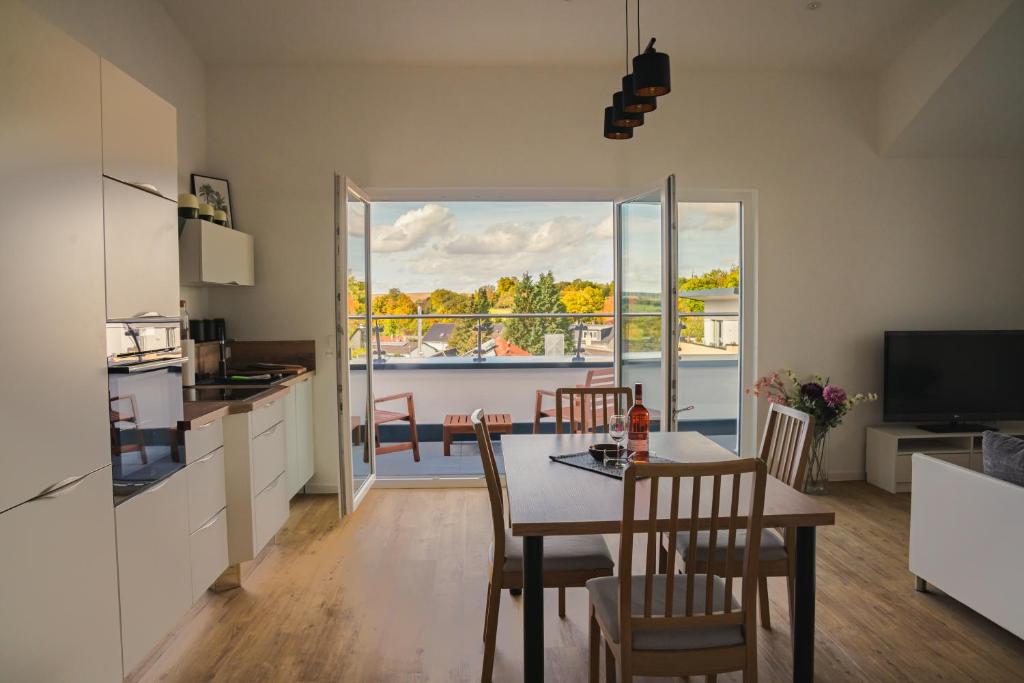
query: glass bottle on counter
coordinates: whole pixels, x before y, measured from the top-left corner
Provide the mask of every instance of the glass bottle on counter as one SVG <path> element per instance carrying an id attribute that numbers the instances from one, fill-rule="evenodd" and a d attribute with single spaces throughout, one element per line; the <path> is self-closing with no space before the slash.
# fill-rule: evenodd
<path id="1" fill-rule="evenodd" d="M 628 438 L 627 447 L 629 451 L 633 453 L 633 458 L 639 460 L 647 460 L 649 455 L 649 429 L 650 417 L 648 409 L 643 405 L 642 390 L 642 383 L 636 383 L 634 390 L 634 403 L 630 408 L 627 414 L 628 428 Z"/>

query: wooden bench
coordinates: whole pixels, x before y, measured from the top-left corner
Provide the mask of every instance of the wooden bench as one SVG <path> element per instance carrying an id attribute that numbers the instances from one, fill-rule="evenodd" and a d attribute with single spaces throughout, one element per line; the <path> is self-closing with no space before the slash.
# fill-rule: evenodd
<path id="1" fill-rule="evenodd" d="M 452 437 L 456 434 L 472 434 L 474 430 L 469 414 L 450 414 L 445 416 L 442 429 L 443 437 L 443 450 L 445 456 L 450 456 Z M 513 426 L 511 414 L 485 414 L 485 422 L 491 434 L 512 433 Z"/>

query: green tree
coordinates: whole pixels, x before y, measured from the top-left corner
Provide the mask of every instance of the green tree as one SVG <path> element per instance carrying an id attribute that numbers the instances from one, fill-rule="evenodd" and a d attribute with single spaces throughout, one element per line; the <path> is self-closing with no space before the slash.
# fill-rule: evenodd
<path id="1" fill-rule="evenodd" d="M 410 297 L 396 288 L 391 288 L 388 293 L 374 298 L 373 303 L 373 313 L 381 315 L 407 315 L 416 313 L 416 305 Z M 416 320 L 385 320 L 380 322 L 382 329 L 382 334 L 390 336 L 413 333 L 416 328 Z"/>
<path id="2" fill-rule="evenodd" d="M 489 318 L 481 321 L 469 319 L 460 319 L 457 324 L 449 340 L 450 346 L 456 348 L 461 355 L 476 349 L 477 339 L 477 322 L 483 323 L 481 340 L 489 339 L 493 333 L 493 323 Z M 466 313 L 489 313 L 493 300 L 492 288 L 487 287 L 480 287 L 469 298 Z"/>
<path id="3" fill-rule="evenodd" d="M 524 273 L 516 285 L 513 300 L 513 313 L 547 313 L 566 312 L 565 306 L 561 300 L 558 287 L 551 271 L 541 275 L 535 283 L 528 273 Z M 565 351 L 569 350 L 572 344 L 569 332 L 569 321 L 564 318 L 540 318 L 536 319 L 512 319 L 508 324 L 506 336 L 508 340 L 535 355 L 544 355 L 544 334 L 562 333 L 565 341 Z"/>

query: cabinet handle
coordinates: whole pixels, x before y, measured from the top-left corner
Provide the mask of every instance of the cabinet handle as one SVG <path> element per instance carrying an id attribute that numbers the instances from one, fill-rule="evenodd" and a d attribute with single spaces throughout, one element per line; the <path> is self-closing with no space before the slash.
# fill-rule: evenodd
<path id="1" fill-rule="evenodd" d="M 163 488 L 169 481 L 170 477 L 163 480 L 149 488 L 141 492 L 139 495 L 145 495 L 153 493 Z"/>
<path id="2" fill-rule="evenodd" d="M 268 437 L 274 433 L 275 433 L 278 428 L 283 422 L 278 422 L 273 426 L 257 436 L 256 438 Z"/>
<path id="3" fill-rule="evenodd" d="M 271 482 L 266 488 L 265 490 L 269 490 L 275 488 L 278 484 L 282 477 L 283 476 L 279 476 Z"/>
<path id="4" fill-rule="evenodd" d="M 45 488 L 42 493 L 37 496 L 38 499 L 53 499 L 70 492 L 79 486 L 88 475 L 75 476 L 68 477 Z"/>
<path id="5" fill-rule="evenodd" d="M 216 524 L 219 518 L 220 514 L 219 511 L 214 517 L 197 529 L 194 533 L 198 533 L 207 529 Z"/>
<path id="6" fill-rule="evenodd" d="M 264 408 L 268 408 L 276 403 L 278 399 L 274 399 L 265 403 L 261 406 L 259 407 Z"/>
<path id="7" fill-rule="evenodd" d="M 138 189 L 139 189 L 158 196 L 162 196 L 157 187 L 149 183 L 140 182 L 134 181 L 129 181 L 127 184 Z"/>
<path id="8" fill-rule="evenodd" d="M 218 448 L 206 455 L 196 460 L 195 460 L 193 464 L 204 463 L 209 462 L 220 449 Z"/>
<path id="9" fill-rule="evenodd" d="M 204 430 L 215 424 L 216 420 L 215 420 L 208 422 L 196 428 L 195 431 L 199 431 Z"/>
<path id="10" fill-rule="evenodd" d="M 234 286 L 240 286 L 240 283 L 237 281 L 233 280 L 226 283 L 226 284 Z"/>

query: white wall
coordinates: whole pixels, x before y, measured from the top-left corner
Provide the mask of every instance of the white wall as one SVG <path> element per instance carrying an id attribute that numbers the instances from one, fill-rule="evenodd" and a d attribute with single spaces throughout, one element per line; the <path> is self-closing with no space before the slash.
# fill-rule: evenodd
<path id="1" fill-rule="evenodd" d="M 258 286 L 250 290 L 213 291 L 210 305 L 240 337 L 316 339 L 318 350 L 317 423 L 317 483 L 334 482 L 337 444 L 333 385 L 329 383 L 333 344 L 332 171 L 336 169 L 366 187 L 449 187 L 514 186 L 637 187 L 676 172 L 680 187 L 750 189 L 758 191 L 759 219 L 757 370 L 768 371 L 782 367 L 827 374 L 853 391 L 881 390 L 881 332 L 888 328 L 1006 327 L 1023 326 L 1024 168 L 1022 161 L 882 159 L 876 152 L 876 87 L 871 79 L 779 74 L 673 73 L 673 90 L 631 142 L 605 141 L 600 130 L 602 109 L 619 80 L 616 72 L 597 69 L 342 68 L 220 67 L 209 71 L 208 170 L 230 179 L 241 228 L 256 235 Z M 880 405 L 859 409 L 831 439 L 833 476 L 863 476 L 863 427 L 880 421 Z"/>
<path id="2" fill-rule="evenodd" d="M 191 173 L 205 171 L 207 133 L 206 114 L 206 67 L 159 2 L 149 0 L 26 0 L 28 5 L 94 52 L 107 59 L 176 107 L 178 128 L 179 192 L 189 192 Z M 188 300 L 191 314 L 196 317 L 206 316 L 207 297 L 205 289 L 184 287 L 181 295 Z"/>

